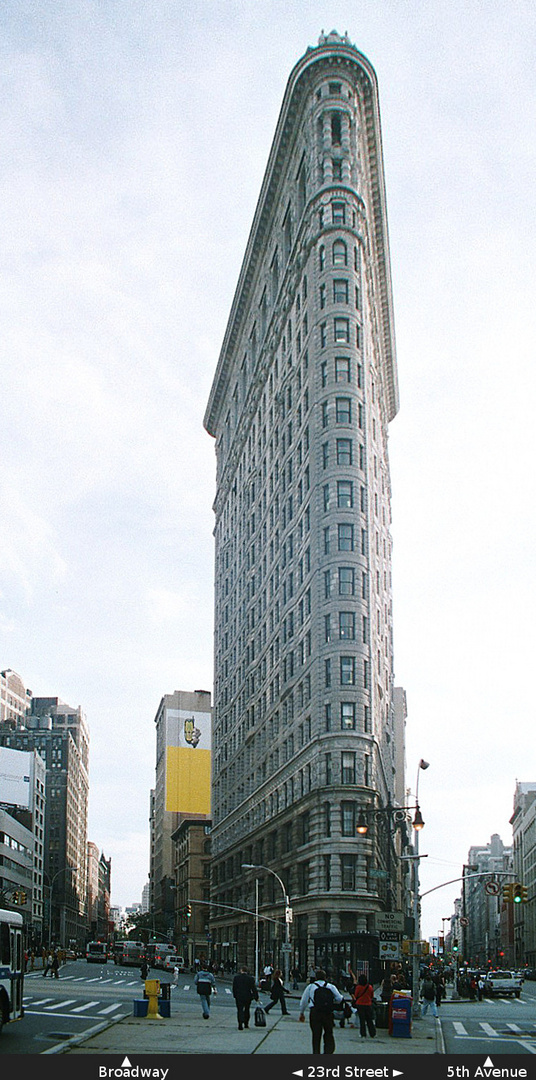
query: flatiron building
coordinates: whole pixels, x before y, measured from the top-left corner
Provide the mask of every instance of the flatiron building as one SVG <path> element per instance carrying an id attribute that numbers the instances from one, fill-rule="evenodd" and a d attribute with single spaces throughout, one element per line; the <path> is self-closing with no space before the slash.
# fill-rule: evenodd
<path id="1" fill-rule="evenodd" d="M 388 424 L 399 410 L 387 220 L 377 80 L 369 61 L 344 37 L 333 31 L 308 50 L 290 73 L 205 415 L 205 428 L 215 440 L 217 479 L 215 502 L 215 674 L 213 723 L 212 948 L 221 961 L 251 961 L 253 922 L 247 912 L 257 912 L 258 950 L 279 962 L 286 893 L 290 899 L 292 964 L 326 963 L 331 968 L 373 954 L 374 913 L 394 904 L 385 872 L 386 852 L 373 829 L 365 839 L 355 834 L 360 811 L 385 804 L 403 790 L 403 725 L 395 723 L 393 669 Z"/>

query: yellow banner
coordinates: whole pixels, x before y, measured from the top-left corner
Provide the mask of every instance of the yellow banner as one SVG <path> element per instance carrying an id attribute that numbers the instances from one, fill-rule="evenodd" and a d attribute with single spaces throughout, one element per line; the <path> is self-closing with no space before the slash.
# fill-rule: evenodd
<path id="1" fill-rule="evenodd" d="M 194 747 L 180 747 L 168 746 L 166 753 L 166 790 L 165 809 L 172 812 L 195 813 L 210 815 L 211 809 L 210 795 L 211 791 L 211 750 Z"/>

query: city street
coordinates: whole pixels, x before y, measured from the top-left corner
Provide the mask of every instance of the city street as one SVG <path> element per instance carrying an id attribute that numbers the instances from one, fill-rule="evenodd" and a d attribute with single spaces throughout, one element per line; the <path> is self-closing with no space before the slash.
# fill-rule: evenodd
<path id="1" fill-rule="evenodd" d="M 78 1053 L 89 1053 L 100 1044 L 99 1033 L 105 1032 L 111 1022 L 125 1020 L 132 1032 L 133 1001 L 143 996 L 143 985 L 136 968 L 121 968 L 111 963 L 100 966 L 77 959 L 60 968 L 60 979 L 43 978 L 41 971 L 29 972 L 25 977 L 25 1016 L 21 1021 L 5 1027 L 0 1038 L 0 1055 L 54 1053 L 71 1046 Z M 488 1054 L 499 1055 L 536 1055 L 536 982 L 525 982 L 521 998 L 501 998 L 470 1002 L 448 1000 L 442 1003 L 437 1024 L 430 1016 L 414 1022 L 414 1036 L 404 1050 L 422 1053 L 439 1052 L 460 1056 Z M 179 985 L 171 990 L 172 1017 L 180 1020 L 182 1040 L 203 1037 L 206 1053 L 226 1053 L 224 1039 L 234 1039 L 236 1016 L 230 978 L 218 979 L 218 995 L 212 999 L 212 1024 L 206 1028 L 198 1023 L 201 1012 L 191 973 L 179 976 Z M 302 1052 L 308 1044 L 306 1030 L 296 1023 L 301 989 L 287 999 L 290 1017 L 285 1026 L 285 1052 Z M 378 1039 L 366 1041 L 366 1055 L 380 1055 L 400 1050 L 403 1040 L 391 1039 L 385 1029 L 378 1029 Z M 357 1030 L 347 1027 L 343 1030 L 336 1026 L 337 1054 L 362 1050 Z M 138 1044 L 147 1035 L 147 1046 L 138 1052 L 154 1051 L 152 1028 L 135 1020 Z M 172 981 L 169 973 L 154 969 L 150 975 L 163 983 Z M 269 1048 L 265 1045 L 243 1047 L 246 1053 L 263 1053 Z M 267 1033 L 280 1018 L 275 1009 L 268 1020 Z M 114 1029 L 119 1032 L 125 1025 L 120 1024 Z M 269 999 L 261 993 L 261 1003 Z"/>
<path id="2" fill-rule="evenodd" d="M 459 1055 L 480 1054 L 484 1051 L 496 1054 L 536 1054 L 536 982 L 526 981 L 520 998 L 486 998 L 482 1001 L 444 1002 L 439 1009 L 445 1050 L 448 1055 Z"/>

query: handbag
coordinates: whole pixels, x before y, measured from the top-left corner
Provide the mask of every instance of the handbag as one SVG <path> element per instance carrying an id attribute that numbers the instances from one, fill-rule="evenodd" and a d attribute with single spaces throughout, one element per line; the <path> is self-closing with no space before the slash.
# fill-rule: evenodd
<path id="1" fill-rule="evenodd" d="M 256 1006 L 254 1013 L 254 1023 L 256 1027 L 262 1027 L 266 1026 L 266 1016 L 264 1010 L 261 1006 Z"/>

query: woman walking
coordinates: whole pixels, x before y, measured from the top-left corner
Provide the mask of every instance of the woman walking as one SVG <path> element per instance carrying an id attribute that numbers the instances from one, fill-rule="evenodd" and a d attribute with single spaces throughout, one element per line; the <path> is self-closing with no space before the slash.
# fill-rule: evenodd
<path id="1" fill-rule="evenodd" d="M 360 1031 L 361 1037 L 366 1037 L 367 1032 L 372 1039 L 376 1034 L 373 1012 L 374 988 L 369 982 L 365 974 L 361 974 L 354 989 L 354 1000 L 360 1023 Z"/>
<path id="2" fill-rule="evenodd" d="M 273 1006 L 279 1001 L 281 1006 L 281 1011 L 282 1015 L 289 1015 L 286 1005 L 285 998 L 285 993 L 288 993 L 284 987 L 282 979 L 282 973 L 280 969 L 276 969 L 273 974 L 272 979 L 272 986 L 270 992 L 271 1001 L 264 1009 L 265 1013 L 268 1013 Z"/>

